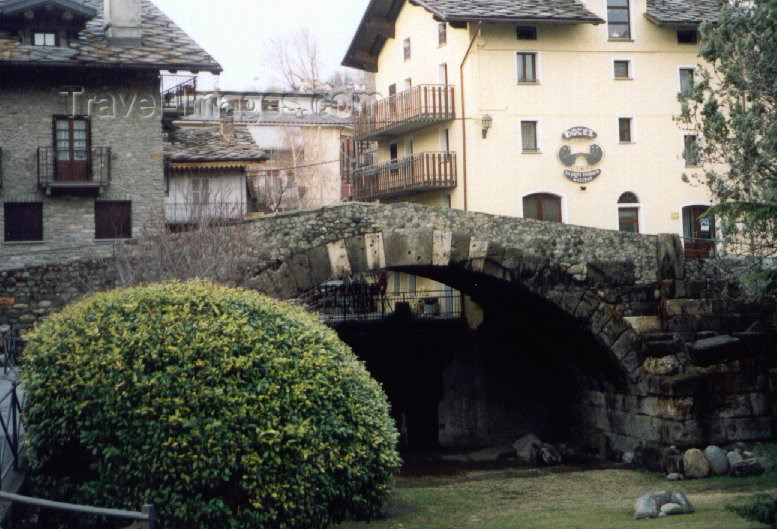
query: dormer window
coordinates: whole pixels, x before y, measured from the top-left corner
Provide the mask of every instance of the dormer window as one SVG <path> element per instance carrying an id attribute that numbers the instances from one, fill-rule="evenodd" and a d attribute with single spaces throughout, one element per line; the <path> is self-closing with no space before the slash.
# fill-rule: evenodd
<path id="1" fill-rule="evenodd" d="M 57 46 L 57 34 L 53 33 L 35 32 L 33 36 L 33 44 L 36 46 L 54 47 Z"/>

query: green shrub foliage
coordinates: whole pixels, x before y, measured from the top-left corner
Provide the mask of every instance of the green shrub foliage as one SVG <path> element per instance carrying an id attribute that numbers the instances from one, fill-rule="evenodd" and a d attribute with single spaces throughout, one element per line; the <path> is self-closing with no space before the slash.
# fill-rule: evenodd
<path id="1" fill-rule="evenodd" d="M 748 502 L 742 505 L 732 506 L 727 506 L 728 510 L 732 511 L 745 519 L 767 525 L 773 529 L 777 529 L 777 497 L 765 494 L 756 494 L 750 498 Z"/>
<path id="2" fill-rule="evenodd" d="M 312 315 L 252 292 L 230 289 L 206 282 L 174 282 L 96 295 L 47 319 L 31 335 L 26 353 L 27 433 L 33 492 L 48 498 L 108 507 L 137 509 L 144 504 L 155 504 L 164 528 L 275 528 L 300 529 L 325 527 L 347 518 L 371 519 L 379 513 L 399 462 L 396 446 L 397 436 L 383 391 L 348 347 Z"/>

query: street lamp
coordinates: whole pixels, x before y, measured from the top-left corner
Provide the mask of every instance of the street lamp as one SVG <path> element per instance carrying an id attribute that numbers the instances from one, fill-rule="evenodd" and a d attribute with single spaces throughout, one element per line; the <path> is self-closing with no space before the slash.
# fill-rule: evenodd
<path id="1" fill-rule="evenodd" d="M 493 123 L 493 117 L 488 114 L 484 114 L 481 119 L 482 123 L 482 127 L 483 139 L 487 139 L 488 130 L 492 127 Z"/>

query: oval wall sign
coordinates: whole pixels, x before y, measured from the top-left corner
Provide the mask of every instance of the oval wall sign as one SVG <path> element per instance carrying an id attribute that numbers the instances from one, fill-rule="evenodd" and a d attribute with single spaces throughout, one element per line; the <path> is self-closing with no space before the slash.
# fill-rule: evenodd
<path id="1" fill-rule="evenodd" d="M 562 146 L 559 152 L 559 160 L 570 169 L 564 170 L 564 176 L 576 183 L 589 183 L 601 175 L 601 170 L 595 168 L 603 158 L 603 151 L 600 146 L 590 142 L 599 136 L 595 131 L 587 127 L 573 127 L 562 134 L 562 138 L 571 144 Z M 583 151 L 584 144 L 588 144 L 588 152 Z"/>

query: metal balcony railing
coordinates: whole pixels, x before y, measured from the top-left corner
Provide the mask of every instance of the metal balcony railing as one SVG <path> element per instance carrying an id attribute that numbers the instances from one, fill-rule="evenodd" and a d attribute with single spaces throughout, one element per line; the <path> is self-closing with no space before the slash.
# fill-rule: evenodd
<path id="1" fill-rule="evenodd" d="M 355 192 L 354 199 L 364 201 L 395 198 L 404 195 L 455 188 L 457 184 L 457 175 L 456 152 L 425 152 L 413 155 L 409 157 L 361 169 L 355 172 L 354 177 Z"/>
<path id="2" fill-rule="evenodd" d="M 248 210 L 248 203 L 240 201 L 210 201 L 199 203 L 195 202 L 165 203 L 165 221 L 169 225 L 218 224 L 238 222 L 243 220 Z"/>
<path id="3" fill-rule="evenodd" d="M 194 106 L 196 100 L 197 84 L 197 76 L 168 75 L 161 75 L 161 87 L 163 107 L 163 111 L 167 112 L 171 112 L 179 116 L 183 116 L 193 112 Z"/>
<path id="4" fill-rule="evenodd" d="M 48 147 L 38 147 L 37 152 L 38 186 L 49 194 L 56 192 L 66 192 L 71 191 L 78 192 L 94 190 L 100 193 L 104 192 L 111 180 L 111 147 L 97 147 L 85 150 L 74 150 L 62 151 Z"/>
<path id="5" fill-rule="evenodd" d="M 455 118 L 454 101 L 454 88 L 449 85 L 419 85 L 383 100 L 373 102 L 360 112 L 356 122 L 355 135 L 359 140 L 379 140 L 421 129 L 437 123 L 445 122 Z"/>

